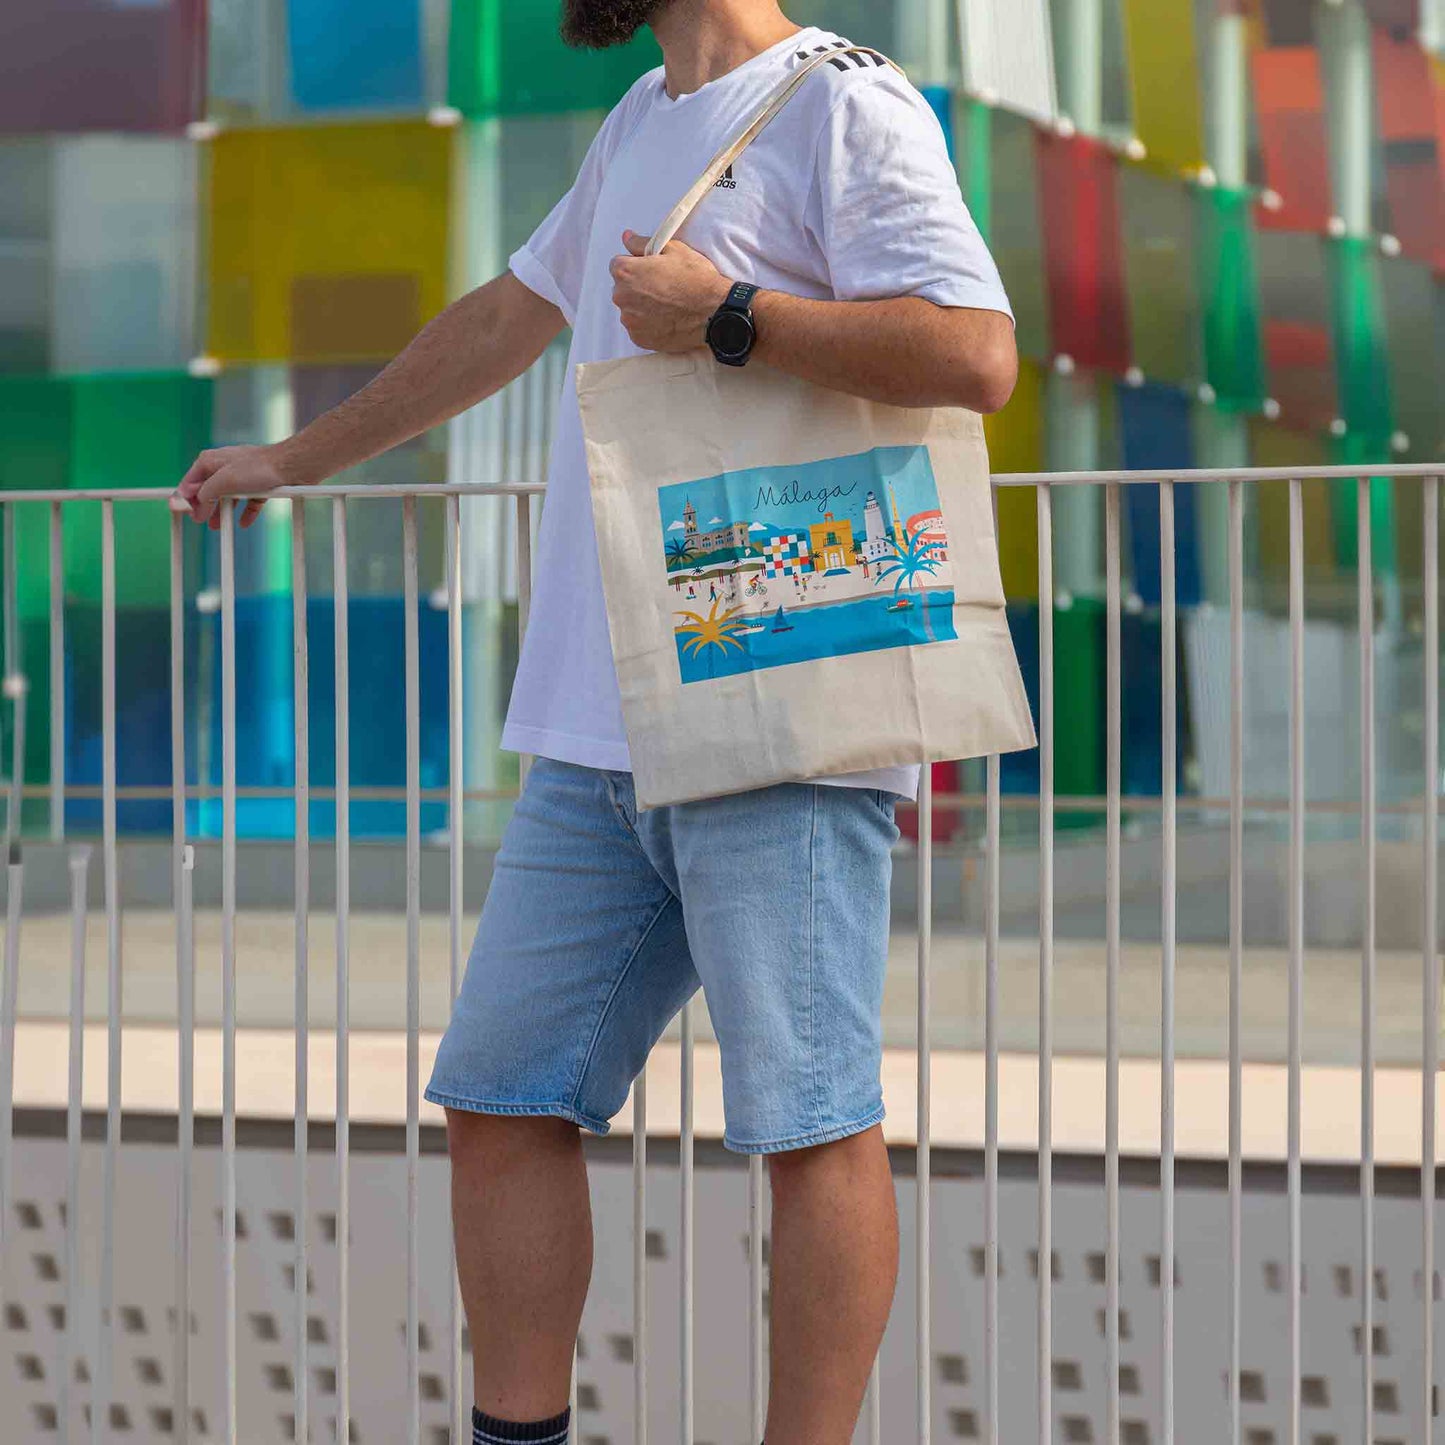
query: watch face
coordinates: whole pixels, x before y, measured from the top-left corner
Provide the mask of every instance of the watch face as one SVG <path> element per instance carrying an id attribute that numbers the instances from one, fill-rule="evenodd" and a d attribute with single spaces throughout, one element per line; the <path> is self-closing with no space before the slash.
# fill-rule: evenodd
<path id="1" fill-rule="evenodd" d="M 724 311 L 714 318 L 709 337 L 710 343 L 717 352 L 726 356 L 741 356 L 750 349 L 754 333 L 752 325 L 748 318 L 740 313 Z"/>

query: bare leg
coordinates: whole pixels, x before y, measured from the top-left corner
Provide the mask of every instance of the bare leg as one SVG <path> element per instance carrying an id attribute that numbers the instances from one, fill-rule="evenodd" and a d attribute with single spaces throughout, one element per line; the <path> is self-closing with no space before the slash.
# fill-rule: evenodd
<path id="1" fill-rule="evenodd" d="M 448 1109 L 447 1114 L 457 1266 L 472 1345 L 476 1405 L 486 1413 L 508 1421 L 527 1422 L 561 1414 L 569 1403 L 573 1351 L 591 1275 L 593 1238 L 587 1176 L 579 1129 L 568 1121 L 547 1117 L 494 1116 Z"/>
<path id="2" fill-rule="evenodd" d="M 890 1310 L 897 1277 L 899 1243 L 895 1194 L 881 1126 L 828 1145 L 770 1156 L 773 1206 L 771 1245 L 771 1386 L 766 1432 L 768 1445 L 850 1445 L 871 1370 Z"/>

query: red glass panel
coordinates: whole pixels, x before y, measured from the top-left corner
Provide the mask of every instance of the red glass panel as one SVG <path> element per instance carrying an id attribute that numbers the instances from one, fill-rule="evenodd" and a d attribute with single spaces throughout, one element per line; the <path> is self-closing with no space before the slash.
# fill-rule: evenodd
<path id="1" fill-rule="evenodd" d="M 1115 157 L 1099 143 L 1087 137 L 1064 138 L 1040 130 L 1036 140 L 1052 339 L 1055 354 L 1067 354 L 1081 365 L 1117 372 L 1126 371 L 1131 363 L 1126 291 L 1124 286 Z"/>
<path id="2" fill-rule="evenodd" d="M 1374 40 L 1374 64 L 1391 228 L 1407 254 L 1445 269 L 1445 155 L 1437 129 L 1437 94 L 1427 53 L 1415 43 L 1399 41 L 1377 31 Z"/>
<path id="3" fill-rule="evenodd" d="M 204 0 L 156 0 L 143 4 L 105 0 L 14 0 L 0 7 L 0 55 L 3 59 L 3 82 L 0 86 L 0 132 L 177 131 L 199 116 L 204 90 Z"/>
<path id="4" fill-rule="evenodd" d="M 1278 230 L 1325 230 L 1331 213 L 1331 190 L 1323 83 L 1319 52 L 1313 47 L 1295 46 L 1255 51 L 1251 59 L 1260 141 L 1266 184 L 1282 198 L 1282 208 L 1272 211 L 1261 207 L 1257 218 L 1261 227 Z"/>

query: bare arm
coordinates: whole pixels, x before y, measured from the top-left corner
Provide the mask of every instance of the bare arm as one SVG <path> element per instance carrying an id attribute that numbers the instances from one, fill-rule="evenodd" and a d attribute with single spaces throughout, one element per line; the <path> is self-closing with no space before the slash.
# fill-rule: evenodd
<path id="1" fill-rule="evenodd" d="M 566 324 L 561 312 L 507 272 L 453 303 L 425 327 L 403 352 L 365 387 L 291 437 L 273 445 L 224 448 L 201 453 L 178 487 L 176 506 L 190 511 L 196 520 L 217 526 L 217 502 L 228 495 L 257 497 L 282 486 L 316 484 L 346 468 L 372 458 L 430 429 L 501 389 L 532 365 Z M 253 521 L 261 503 L 252 502 L 242 519 L 243 526 Z"/>
<path id="2" fill-rule="evenodd" d="M 1017 379 L 1018 363 L 1012 323 L 1005 314 L 993 310 L 942 307 L 918 298 L 872 301 L 821 301 L 764 290 L 752 302 L 759 339 L 753 356 L 767 364 L 820 385 L 876 401 L 907 407 L 951 405 L 991 414 L 1006 405 Z M 613 261 L 614 297 L 633 342 L 651 351 L 690 351 L 704 345 L 707 322 L 730 290 L 729 283 L 704 256 L 679 242 L 672 242 L 655 258 L 641 255 L 647 239 L 628 232 L 624 239 L 630 253 Z"/>

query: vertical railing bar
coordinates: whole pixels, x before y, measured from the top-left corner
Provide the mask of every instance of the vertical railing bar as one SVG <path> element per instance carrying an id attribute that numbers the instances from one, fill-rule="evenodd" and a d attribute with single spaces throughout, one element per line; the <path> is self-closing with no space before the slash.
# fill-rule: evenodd
<path id="1" fill-rule="evenodd" d="M 180 943 L 178 965 L 179 1066 L 177 1251 L 175 1375 L 173 1397 L 173 1433 L 185 1445 L 191 1438 L 190 1395 L 190 1344 L 194 1111 L 194 849 L 186 844 L 182 850 L 178 927 Z"/>
<path id="2" fill-rule="evenodd" d="M 1424 1445 L 1431 1445 L 1434 1435 L 1435 1392 L 1435 1225 L 1440 988 L 1438 895 L 1440 756 L 1440 700 L 1439 477 L 1427 478 L 1424 491 L 1424 605 L 1425 649 L 1424 672 L 1425 710 L 1424 883 L 1423 953 L 1424 967 L 1424 1010 L 1422 1130 L 1423 1257 L 1422 1264 Z"/>
<path id="3" fill-rule="evenodd" d="M 72 848 L 69 855 L 70 901 L 70 959 L 68 1040 L 66 1232 L 65 1339 L 58 1405 L 60 1436 L 67 1441 L 76 1438 L 71 1425 L 71 1386 L 81 1349 L 80 1300 L 80 1205 L 83 1138 L 83 1090 L 85 975 L 87 928 L 87 884 L 91 850 L 87 845 Z"/>
<path id="4" fill-rule="evenodd" d="M 103 864 L 107 941 L 107 1126 L 103 1169 L 101 1275 L 98 1296 L 98 1362 L 92 1394 L 92 1439 L 97 1443 L 108 1438 L 115 1325 L 113 1305 L 115 1210 L 121 1127 L 122 970 L 116 805 L 116 577 L 114 501 L 102 500 L 102 808 Z"/>
<path id="5" fill-rule="evenodd" d="M 1175 1107 L 1176 1096 L 1175 1059 L 1178 792 L 1176 519 L 1174 482 L 1167 480 L 1160 483 L 1161 546 L 1163 859 L 1161 941 L 1161 1165 L 1162 1233 L 1160 1270 L 1162 1311 L 1162 1408 L 1164 1445 L 1175 1445 L 1175 1350 L 1176 1328 L 1175 1265 L 1176 1250 Z"/>
<path id="6" fill-rule="evenodd" d="M 1289 1309 L 1288 1338 L 1290 1378 L 1288 1445 L 1301 1445 L 1302 1324 L 1301 1149 L 1301 1090 L 1304 929 L 1305 777 L 1304 768 L 1304 561 L 1302 481 L 1295 479 L 1289 482 L 1291 686 L 1290 731 L 1290 828 L 1289 873 L 1290 892 L 1288 1042 L 1288 1155 Z"/>
<path id="7" fill-rule="evenodd" d="M 647 1289 L 646 1266 L 647 1072 L 645 1065 L 634 1082 L 633 1147 L 633 1206 L 634 1408 L 634 1445 L 647 1445 Z"/>
<path id="8" fill-rule="evenodd" d="M 1230 1445 L 1243 1445 L 1240 1382 L 1242 1359 L 1242 1241 L 1243 1237 L 1242 1088 L 1243 836 L 1243 638 L 1244 591 L 1243 574 L 1244 539 L 1242 483 L 1232 479 L 1228 484 L 1229 512 L 1230 642 L 1230 942 L 1228 1028 L 1229 1068 L 1229 1232 L 1230 1238 L 1229 1373 Z"/>
<path id="9" fill-rule="evenodd" d="M 461 980 L 465 821 L 464 796 L 463 679 L 460 497 L 446 497 L 446 548 L 448 627 L 449 800 L 448 804 L 449 892 L 449 1010 L 454 1007 Z M 453 1440 L 462 1441 L 469 1426 L 462 1369 L 462 1335 L 463 1308 L 456 1265 L 454 1237 L 449 1234 L 450 1321 L 449 1342 L 449 1374 Z M 574 1364 L 573 1387 L 575 1393 L 576 1372 Z"/>
<path id="10" fill-rule="evenodd" d="M 177 1268 L 175 1286 L 176 1331 L 173 1429 L 183 1443 L 189 1440 L 189 1313 L 191 1253 L 192 1152 L 193 1136 L 187 1129 L 193 1124 L 193 982 L 194 938 L 188 904 L 188 859 L 193 859 L 187 843 L 185 664 L 184 514 L 174 511 L 170 516 L 170 666 L 172 830 L 172 895 L 176 932 L 178 1050 Z"/>
<path id="11" fill-rule="evenodd" d="M 1105 487 L 1106 534 L 1107 702 L 1106 925 L 1106 1351 L 1107 1404 L 1105 1441 L 1110 1445 L 1120 1445 L 1120 1338 L 1119 1023 L 1119 977 L 1121 957 L 1122 642 L 1120 531 L 1120 491 L 1117 482 Z"/>
<path id="12" fill-rule="evenodd" d="M 335 706 L 336 1001 L 336 1059 L 335 1070 L 337 1193 L 336 1237 L 337 1261 L 337 1385 L 334 1438 L 342 1445 L 350 1440 L 349 1311 L 350 1283 L 349 1256 L 350 1187 L 349 1168 L 349 965 L 350 863 L 349 632 L 349 590 L 346 498 L 338 497 L 332 501 Z"/>
<path id="13" fill-rule="evenodd" d="M 695 1031 L 693 1004 L 690 1000 L 682 1009 L 681 1030 L 681 1096 L 680 1182 L 681 1190 L 680 1252 L 680 1347 L 681 1359 L 680 1438 L 683 1445 L 693 1445 L 695 1430 L 695 1351 L 694 1328 L 695 1284 Z"/>
<path id="14" fill-rule="evenodd" d="M 406 1059 L 407 1265 L 407 1413 L 409 1445 L 420 1445 L 419 1340 L 419 1239 L 418 1235 L 419 1169 L 420 890 L 420 707 L 416 498 L 408 495 L 403 503 L 406 754 L 406 993 L 407 1027 Z"/>
<path id="15" fill-rule="evenodd" d="M 291 501 L 294 722 L 295 726 L 294 901 L 295 1129 L 294 1136 L 296 1204 L 294 1238 L 295 1293 L 294 1392 L 295 1439 L 304 1442 L 310 1439 L 309 1390 L 308 1293 L 303 1284 L 308 1277 L 309 1195 L 309 924 L 311 893 L 310 872 L 309 669 L 308 596 L 304 499 Z"/>
<path id="16" fill-rule="evenodd" d="M 918 897 L 917 1093 L 916 1210 L 917 1398 L 919 1445 L 930 1445 L 931 1437 L 931 1125 L 930 976 L 932 952 L 933 898 L 933 783 L 931 766 L 922 767 L 918 803 Z"/>
<path id="17" fill-rule="evenodd" d="M 1377 788 L 1375 766 L 1375 608 L 1372 545 L 1371 482 L 1367 477 L 1357 480 L 1358 610 L 1360 671 L 1362 899 L 1361 1050 L 1361 1348 L 1363 1395 L 1362 1443 L 1373 1445 L 1374 1354 L 1373 1350 L 1375 1246 L 1374 1198 L 1375 1186 L 1375 1138 L 1374 1113 L 1376 1028 L 1376 952 Z"/>
<path id="18" fill-rule="evenodd" d="M 1038 1136 L 1038 1420 L 1040 1445 L 1048 1445 L 1052 1438 L 1052 1078 L 1053 1049 L 1052 988 L 1054 908 L 1054 748 L 1052 494 L 1047 486 L 1038 490 L 1039 605 L 1041 774 L 1040 819 L 1040 962 L 1039 985 Z"/>
<path id="19" fill-rule="evenodd" d="M 531 497 L 520 493 L 517 497 L 516 528 L 516 557 L 518 607 L 519 649 L 524 645 L 530 614 L 532 577 Z M 524 756 L 520 763 L 521 781 L 524 785 L 530 769 L 530 759 Z"/>
<path id="20" fill-rule="evenodd" d="M 1001 768 L 998 754 L 987 758 L 985 938 L 985 1187 L 984 1210 L 985 1254 L 984 1288 L 985 1294 L 985 1408 L 988 1445 L 1000 1445 L 999 1398 L 999 1308 L 998 1289 L 999 1051 L 998 1020 L 1000 904 L 1001 898 L 1000 814 L 1001 810 Z"/>
<path id="21" fill-rule="evenodd" d="M 750 1156 L 748 1164 L 749 1313 L 749 1376 L 751 1435 L 761 1440 L 765 1423 L 763 1301 L 764 1278 L 763 1263 L 763 1191 L 764 1168 L 762 1156 L 755 1154 Z"/>
<path id="22" fill-rule="evenodd" d="M 224 1438 L 228 1445 L 238 1445 L 238 1342 L 236 1098 L 236 956 L 235 929 L 237 873 L 237 744 L 235 606 L 235 503 L 225 499 L 220 506 L 222 705 L 222 923 L 221 946 L 222 978 L 222 1138 L 224 1322 Z M 297 1288 L 304 1293 L 304 1280 L 297 1280 Z"/>
<path id="23" fill-rule="evenodd" d="M 62 841 L 65 831 L 64 807 L 66 775 L 65 756 L 65 654 L 63 520 L 63 503 L 53 502 L 50 507 L 49 543 L 50 583 L 49 607 L 50 683 L 50 834 L 52 841 Z"/>
<path id="24" fill-rule="evenodd" d="M 14 1191 L 13 1172 L 14 1147 L 13 1134 L 14 1076 L 24 872 L 21 849 L 13 842 L 7 864 L 6 933 L 3 952 L 4 972 L 3 987 L 0 991 L 0 1299 L 7 1294 L 4 1264 L 9 1215 Z"/>
<path id="25" fill-rule="evenodd" d="M 18 547 L 16 503 L 8 503 L 3 506 L 5 567 L 4 586 L 4 641 L 5 645 L 3 694 L 12 706 L 13 721 L 8 803 L 5 824 L 6 856 L 10 858 L 21 837 L 26 744 L 27 679 L 24 670 L 23 643 L 18 602 Z"/>

